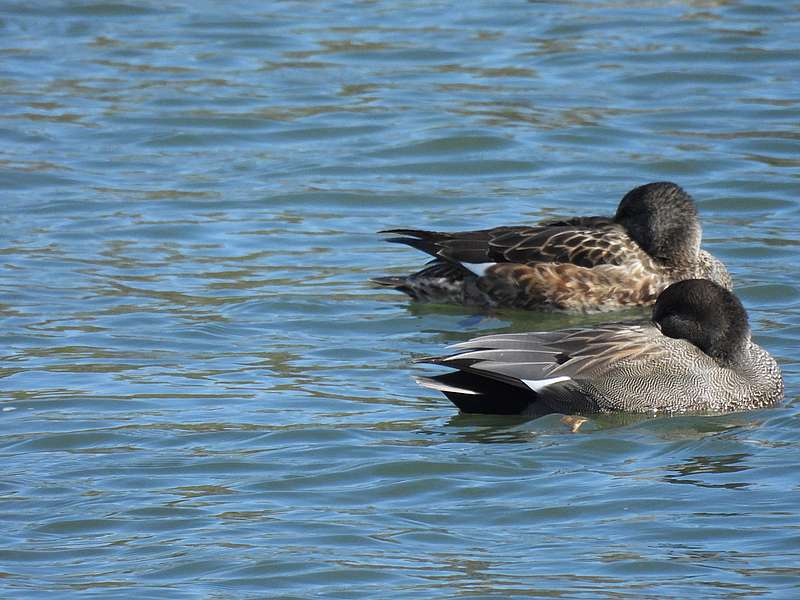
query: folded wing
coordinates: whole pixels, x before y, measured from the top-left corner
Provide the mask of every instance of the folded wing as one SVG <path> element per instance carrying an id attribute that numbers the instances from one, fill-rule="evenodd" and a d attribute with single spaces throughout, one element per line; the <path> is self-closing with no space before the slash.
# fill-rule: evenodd
<path id="1" fill-rule="evenodd" d="M 406 229 L 389 230 L 382 233 L 397 235 L 387 240 L 391 242 L 407 244 L 440 259 L 464 265 L 507 263 L 530 264 L 542 262 L 559 263 L 569 263 L 589 268 L 602 264 L 620 265 L 631 259 L 631 253 L 638 253 L 638 248 L 620 227 L 608 219 L 601 217 L 585 217 L 562 221 L 555 221 L 542 225 L 530 227 L 500 227 L 491 229 L 465 232 L 440 232 Z"/>
<path id="2" fill-rule="evenodd" d="M 660 341 L 663 337 L 653 325 L 642 323 L 619 323 L 596 328 L 579 328 L 539 333 L 502 334 L 481 337 L 450 347 L 457 352 L 445 356 L 424 358 L 419 361 L 454 368 L 457 372 L 420 380 L 421 385 L 442 391 L 465 412 L 498 413 L 498 408 L 507 413 L 530 412 L 534 409 L 565 412 L 598 410 L 592 382 L 613 375 L 620 364 L 646 363 L 662 357 L 666 350 Z"/>

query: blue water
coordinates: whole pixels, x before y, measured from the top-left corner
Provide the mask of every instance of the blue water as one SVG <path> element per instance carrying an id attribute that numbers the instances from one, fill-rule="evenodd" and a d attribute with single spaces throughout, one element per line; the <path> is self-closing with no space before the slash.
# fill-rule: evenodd
<path id="1" fill-rule="evenodd" d="M 800 43 L 798 6 L 765 0 L 644 2 L 389 2 L 116 2 L 55 0 L 0 3 L 0 461 L 0 595 L 11 599 L 77 595 L 107 598 L 666 598 L 794 598 L 800 594 L 800 363 Z M 647 419 L 597 416 L 575 433 L 555 415 L 536 420 L 458 415 L 445 398 L 415 385 L 412 376 L 433 371 L 410 360 L 484 332 L 557 328 L 586 319 L 505 311 L 484 315 L 459 307 L 413 306 L 401 295 L 368 286 L 367 278 L 419 267 L 420 253 L 383 243 L 374 231 L 395 226 L 459 229 L 534 221 L 552 215 L 612 213 L 621 195 L 637 184 L 666 179 L 678 182 L 696 197 L 704 223 L 704 246 L 727 263 L 751 318 L 754 337 L 780 361 L 786 378 L 787 401 L 777 408 L 733 415 Z"/>

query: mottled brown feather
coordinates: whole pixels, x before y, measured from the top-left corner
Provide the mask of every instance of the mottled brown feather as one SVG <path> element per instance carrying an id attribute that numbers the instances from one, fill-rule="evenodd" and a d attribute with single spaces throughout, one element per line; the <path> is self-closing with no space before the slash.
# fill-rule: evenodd
<path id="1" fill-rule="evenodd" d="M 378 278 L 375 283 L 403 291 L 416 300 L 481 306 L 595 312 L 652 304 L 659 293 L 671 283 L 692 278 L 710 279 L 730 290 L 730 277 L 724 265 L 699 247 L 701 232 L 693 199 L 677 185 L 667 182 L 657 182 L 634 188 L 622 199 L 615 217 L 579 217 L 546 221 L 534 226 L 510 226 L 463 232 L 440 232 L 410 229 L 397 229 L 384 232 L 402 236 L 388 239 L 422 250 L 435 258 L 434 266 L 407 276 L 401 281 L 394 277 Z"/>
<path id="2" fill-rule="evenodd" d="M 566 263 L 536 263 L 532 265 L 500 264 L 490 267 L 478 281 L 479 289 L 502 304 L 525 308 L 541 307 L 582 312 L 610 310 L 652 303 L 660 291 L 669 284 L 668 280 L 649 270 L 641 263 L 622 266 L 606 265 L 588 268 Z"/>

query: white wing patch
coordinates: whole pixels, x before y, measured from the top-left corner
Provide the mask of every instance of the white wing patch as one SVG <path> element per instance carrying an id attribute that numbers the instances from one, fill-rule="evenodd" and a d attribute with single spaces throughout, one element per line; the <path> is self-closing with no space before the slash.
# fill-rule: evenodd
<path id="1" fill-rule="evenodd" d="M 567 376 L 560 376 L 556 377 L 534 380 L 521 379 L 522 382 L 533 391 L 538 393 L 548 386 L 565 381 L 569 381 L 572 379 Z"/>
<path id="2" fill-rule="evenodd" d="M 478 392 L 470 389 L 457 387 L 443 383 L 431 378 L 423 377 L 418 377 L 414 380 L 421 386 L 443 392 L 447 392 L 456 393 L 464 395 L 482 395 Z"/>
<path id="3" fill-rule="evenodd" d="M 463 262 L 460 264 L 479 277 L 483 276 L 488 269 L 498 264 L 499 263 L 494 262 L 480 263 L 471 263 Z"/>

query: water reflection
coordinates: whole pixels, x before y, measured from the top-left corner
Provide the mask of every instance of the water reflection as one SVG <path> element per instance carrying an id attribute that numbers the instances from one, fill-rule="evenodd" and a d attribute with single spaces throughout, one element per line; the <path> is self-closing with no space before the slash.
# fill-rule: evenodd
<path id="1" fill-rule="evenodd" d="M 672 472 L 663 476 L 663 480 L 669 483 L 680 484 L 687 484 L 705 488 L 744 489 L 751 486 L 752 482 L 736 481 L 729 481 L 717 484 L 715 477 L 695 477 L 699 475 L 718 475 L 740 473 L 747 471 L 751 468 L 748 463 L 752 457 L 748 454 L 738 453 L 734 454 L 708 457 L 702 456 L 693 457 L 683 463 L 669 465 L 665 469 Z"/>
<path id="2" fill-rule="evenodd" d="M 588 2 L 469 3 L 455 12 L 447 3 L 407 2 L 112 2 L 61 0 L 48 3 L 0 3 L 4 56 L 0 69 L 0 316 L 0 451 L 5 469 L 0 489 L 2 596 L 16 597 L 96 589 L 107 598 L 192 596 L 375 597 L 526 596 L 684 597 L 733 594 L 793 597 L 797 576 L 797 472 L 800 312 L 797 169 L 796 7 L 765 1 Z M 574 435 L 556 414 L 538 420 L 459 416 L 447 401 L 417 388 L 410 359 L 482 333 L 554 329 L 597 322 L 593 318 L 419 306 L 367 286 L 368 277 L 415 266 L 417 257 L 385 246 L 374 231 L 403 225 L 454 231 L 615 210 L 621 190 L 657 179 L 675 179 L 698 196 L 708 248 L 730 265 L 751 316 L 754 334 L 784 361 L 790 403 L 782 410 L 735 416 L 656 418 L 595 415 Z M 727 489 L 747 481 L 746 494 Z"/>

